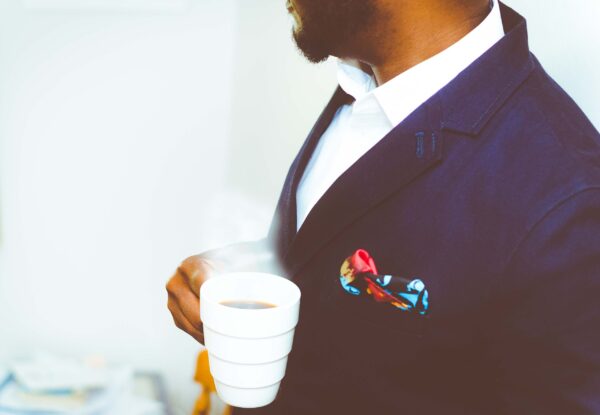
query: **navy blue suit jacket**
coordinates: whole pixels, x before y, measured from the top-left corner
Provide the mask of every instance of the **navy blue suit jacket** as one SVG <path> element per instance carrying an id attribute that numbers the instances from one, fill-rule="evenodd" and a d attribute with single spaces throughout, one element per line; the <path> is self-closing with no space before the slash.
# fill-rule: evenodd
<path id="1" fill-rule="evenodd" d="M 268 407 L 249 412 L 265 414 L 457 414 L 600 414 L 600 136 L 577 106 L 545 72 L 528 48 L 525 19 L 506 6 L 501 6 L 506 36 L 393 130 L 343 174 L 320 199 L 296 233 L 295 192 L 313 149 L 340 105 L 349 99 L 339 88 L 320 117 L 289 171 L 270 232 L 287 273 L 302 289 L 301 317 L 287 372 L 277 400 Z M 342 261 L 360 247 L 372 254 L 381 273 L 421 278 L 428 288 L 430 308 L 426 316 L 399 310 L 390 305 L 347 294 L 338 283 Z"/>

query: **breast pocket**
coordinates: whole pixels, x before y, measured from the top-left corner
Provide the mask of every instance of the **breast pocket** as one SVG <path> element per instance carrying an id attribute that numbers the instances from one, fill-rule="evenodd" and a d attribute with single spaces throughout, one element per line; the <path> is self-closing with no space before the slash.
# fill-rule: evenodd
<path id="1" fill-rule="evenodd" d="M 416 312 L 406 311 L 396 307 L 389 303 L 375 301 L 371 296 L 366 295 L 354 296 L 339 289 L 329 300 L 329 306 L 334 324 L 346 331 L 352 331 L 360 334 L 367 339 L 379 340 L 379 343 L 386 342 L 404 341 L 408 338 L 418 339 L 424 337 L 427 331 L 429 316 L 420 314 Z"/>
<path id="2" fill-rule="evenodd" d="M 424 361 L 423 355 L 427 344 L 428 316 L 400 310 L 388 303 L 377 302 L 367 296 L 354 296 L 341 290 L 329 297 L 324 318 L 328 324 L 328 365 L 337 370 L 339 382 L 358 382 L 362 379 L 378 379 L 384 383 L 403 385 L 404 380 L 408 380 L 418 372 L 420 364 Z"/>

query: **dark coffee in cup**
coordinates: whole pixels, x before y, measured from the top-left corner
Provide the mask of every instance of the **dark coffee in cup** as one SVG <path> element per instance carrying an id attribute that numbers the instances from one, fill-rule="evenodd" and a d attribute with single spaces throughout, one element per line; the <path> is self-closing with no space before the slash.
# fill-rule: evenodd
<path id="1" fill-rule="evenodd" d="M 230 307 L 242 309 L 264 309 L 277 307 L 275 305 L 265 302 L 250 300 L 229 300 L 220 302 L 220 304 Z"/>

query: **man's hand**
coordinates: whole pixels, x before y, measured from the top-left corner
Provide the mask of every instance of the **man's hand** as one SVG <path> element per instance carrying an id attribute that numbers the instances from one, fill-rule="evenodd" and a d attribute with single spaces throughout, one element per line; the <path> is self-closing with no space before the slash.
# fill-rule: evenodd
<path id="1" fill-rule="evenodd" d="M 199 312 L 199 295 L 200 287 L 207 278 L 208 274 L 212 269 L 210 261 L 201 255 L 195 255 L 184 260 L 170 279 L 166 285 L 168 296 L 168 307 L 173 317 L 176 326 L 190 335 L 200 343 L 204 344 L 204 337 L 202 324 Z"/>
<path id="2" fill-rule="evenodd" d="M 247 271 L 268 272 L 283 275 L 274 258 L 274 254 L 268 241 L 262 240 L 238 243 L 190 257 L 184 260 L 170 279 L 166 286 L 168 294 L 168 306 L 177 327 L 189 334 L 204 345 L 203 329 L 199 311 L 199 294 L 202 283 L 208 279 L 209 273 L 224 272 Z"/>

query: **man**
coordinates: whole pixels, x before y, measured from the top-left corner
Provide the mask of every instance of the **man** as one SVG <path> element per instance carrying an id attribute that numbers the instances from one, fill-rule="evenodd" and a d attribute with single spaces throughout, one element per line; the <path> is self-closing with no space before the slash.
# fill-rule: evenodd
<path id="1" fill-rule="evenodd" d="M 287 7 L 295 20 L 294 37 L 299 48 L 314 63 L 333 55 L 340 59 L 339 86 L 292 165 L 281 194 L 270 236 L 286 274 L 300 286 L 303 296 L 300 321 L 285 380 L 276 402 L 265 408 L 235 413 L 280 414 L 600 414 L 600 153 L 600 136 L 571 99 L 551 80 L 528 49 L 525 19 L 506 6 L 486 0 L 289 0 Z M 197 293 L 208 268 L 205 256 L 195 256 L 184 261 L 168 285 L 169 307 L 178 326 L 202 342 Z M 405 286 L 396 284 L 393 292 L 385 289 L 389 281 L 406 281 Z"/>

